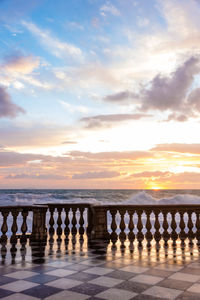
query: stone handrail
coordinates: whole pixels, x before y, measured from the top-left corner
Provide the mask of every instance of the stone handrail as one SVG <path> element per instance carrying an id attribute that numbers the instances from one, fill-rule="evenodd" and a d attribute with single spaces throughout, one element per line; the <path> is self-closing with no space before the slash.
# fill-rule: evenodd
<path id="1" fill-rule="evenodd" d="M 93 205 L 85 203 L 78 203 L 74 204 L 66 203 L 51 203 L 44 205 L 20 206 L 4 206 L 0 207 L 0 211 L 3 217 L 1 229 L 1 241 L 6 241 L 8 228 L 7 221 L 9 213 L 12 217 L 11 236 L 11 242 L 15 242 L 17 238 L 18 224 L 18 215 L 21 213 L 23 220 L 21 227 L 21 232 L 20 239 L 27 239 L 27 217 L 30 212 L 33 212 L 32 225 L 32 230 L 30 238 L 37 241 L 45 240 L 47 236 L 47 226 L 50 236 L 56 232 L 59 237 L 64 233 L 67 239 L 70 233 L 74 236 L 78 234 L 82 236 L 86 234 L 94 239 L 111 240 L 114 245 L 119 238 L 122 246 L 127 238 L 132 243 L 136 238 L 140 245 L 145 239 L 149 245 L 153 239 L 158 243 L 162 238 L 166 244 L 170 238 L 174 243 L 179 238 L 183 244 L 187 237 L 191 242 L 195 237 L 200 245 L 200 205 L 125 205 L 121 204 L 111 205 Z M 47 214 L 49 214 L 49 220 L 47 223 Z"/>

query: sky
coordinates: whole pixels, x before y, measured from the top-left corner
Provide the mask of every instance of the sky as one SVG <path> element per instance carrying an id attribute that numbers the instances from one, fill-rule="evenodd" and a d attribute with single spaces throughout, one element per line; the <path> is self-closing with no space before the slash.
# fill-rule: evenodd
<path id="1" fill-rule="evenodd" d="M 111 188 L 132 189 L 196 189 L 200 187 L 200 21 L 200 0 L 61 0 L 57 1 L 45 0 L 0 0 L 0 188 L 88 188 L 107 189 Z"/>

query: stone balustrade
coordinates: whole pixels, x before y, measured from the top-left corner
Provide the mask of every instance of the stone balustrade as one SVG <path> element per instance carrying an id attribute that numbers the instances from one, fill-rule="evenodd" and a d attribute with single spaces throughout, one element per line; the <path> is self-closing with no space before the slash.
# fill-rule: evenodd
<path id="1" fill-rule="evenodd" d="M 0 207 L 1 216 L 1 226 L 0 237 L 1 241 L 7 241 L 8 226 L 7 222 L 8 216 L 12 216 L 12 223 L 10 227 L 11 234 L 10 241 L 15 242 L 19 236 L 21 240 L 26 240 L 28 235 L 32 241 L 39 241 L 47 239 L 47 232 L 50 235 L 57 234 L 58 237 L 64 234 L 67 240 L 69 235 L 75 236 L 79 235 L 80 239 L 85 233 L 92 239 L 101 239 L 111 241 L 114 245 L 119 240 L 122 246 L 128 239 L 132 244 L 136 239 L 140 246 L 145 239 L 149 246 L 153 238 L 158 244 L 162 238 L 166 245 L 170 239 L 175 243 L 178 238 L 183 244 L 187 237 L 191 243 L 195 238 L 200 246 L 200 205 L 93 205 L 84 203 L 70 204 L 54 204 L 23 206 L 8 206 Z M 31 212 L 33 214 L 32 221 L 32 227 L 30 235 L 27 231 L 27 218 Z M 19 229 L 18 219 L 20 214 L 22 221 Z"/>

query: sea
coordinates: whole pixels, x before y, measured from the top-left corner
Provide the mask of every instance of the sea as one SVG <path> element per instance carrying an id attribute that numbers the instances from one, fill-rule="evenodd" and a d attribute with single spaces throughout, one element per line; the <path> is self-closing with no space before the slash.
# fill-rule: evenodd
<path id="1" fill-rule="evenodd" d="M 200 204 L 200 189 L 188 190 L 184 189 L 176 190 L 168 190 L 164 189 L 156 190 L 144 190 L 122 189 L 111 189 L 107 190 L 103 189 L 59 189 L 0 189 L 0 206 L 15 205 L 28 205 L 35 204 L 58 203 L 81 203 L 112 204 L 174 204 Z"/>

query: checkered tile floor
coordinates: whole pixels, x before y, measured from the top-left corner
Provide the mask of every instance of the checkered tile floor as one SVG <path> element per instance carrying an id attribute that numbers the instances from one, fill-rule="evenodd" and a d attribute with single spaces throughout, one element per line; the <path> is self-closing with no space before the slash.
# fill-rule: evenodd
<path id="1" fill-rule="evenodd" d="M 71 239 L 66 244 L 64 239 L 50 239 L 46 246 L 40 245 L 22 245 L 18 242 L 15 246 L 7 244 L 1 246 L 0 283 L 0 296 L 1 300 L 36 300 L 40 299 L 51 300 L 60 300 L 64 299 L 77 300 L 91 299 L 95 300 L 106 299 L 112 300 L 145 299 L 178 299 L 187 300 L 200 299 L 200 261 L 199 250 L 195 244 L 192 248 L 188 245 L 182 250 L 178 241 L 175 249 L 169 242 L 169 247 L 166 249 L 162 243 L 158 249 L 155 244 L 148 250 L 144 244 L 143 248 L 138 248 L 137 242 L 130 248 L 128 241 L 123 249 L 118 242 L 115 248 L 110 244 L 103 244 L 99 242 L 90 243 L 85 236 L 83 241 Z"/>

